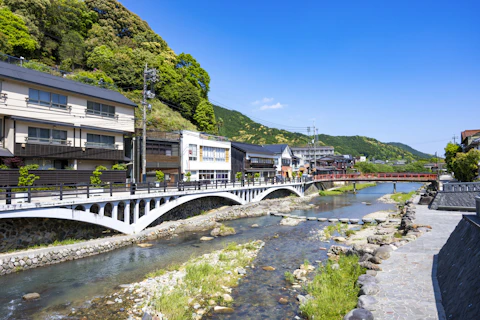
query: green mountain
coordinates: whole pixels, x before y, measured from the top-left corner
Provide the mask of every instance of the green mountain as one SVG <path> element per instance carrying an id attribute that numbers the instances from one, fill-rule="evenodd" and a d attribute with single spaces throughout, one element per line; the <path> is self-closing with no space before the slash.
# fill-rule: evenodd
<path id="1" fill-rule="evenodd" d="M 238 111 L 230 110 L 214 105 L 213 106 L 217 123 L 219 126 L 219 134 L 228 137 L 233 140 L 237 141 L 260 144 L 268 144 L 287 143 L 293 146 L 305 146 L 312 139 L 303 134 L 267 127 L 252 120 Z M 321 134 L 317 136 L 320 145 L 334 146 L 336 153 L 343 154 L 350 154 L 354 156 L 364 155 L 371 159 L 373 158 L 382 160 L 393 159 L 403 159 L 410 160 L 430 157 L 406 145 L 398 146 L 381 142 L 375 139 L 361 136 L 333 136 Z"/>
<path id="2" fill-rule="evenodd" d="M 433 155 L 421 152 L 407 145 L 397 142 L 390 142 L 386 144 L 390 145 L 395 146 L 405 150 L 411 153 L 419 158 L 428 159 L 434 157 Z"/>

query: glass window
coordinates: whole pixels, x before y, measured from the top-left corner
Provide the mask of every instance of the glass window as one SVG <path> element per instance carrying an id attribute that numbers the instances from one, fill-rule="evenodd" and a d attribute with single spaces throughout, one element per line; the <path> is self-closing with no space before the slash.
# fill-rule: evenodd
<path id="1" fill-rule="evenodd" d="M 203 161 L 208 162 L 213 162 L 214 160 L 214 152 L 215 148 L 211 147 L 204 147 L 203 150 Z"/>
<path id="2" fill-rule="evenodd" d="M 67 97 L 63 95 L 48 92 L 29 88 L 29 103 L 44 106 L 63 109 L 67 109 Z"/>
<path id="3" fill-rule="evenodd" d="M 115 117 L 115 107 L 113 106 L 103 104 L 95 102 L 89 101 L 87 101 L 87 108 L 86 110 L 87 114 L 100 115 L 98 116 L 107 117 Z"/>
<path id="4" fill-rule="evenodd" d="M 193 144 L 189 144 L 189 160 L 192 161 L 196 161 L 197 159 L 197 145 Z"/>
<path id="5" fill-rule="evenodd" d="M 226 149 L 222 148 L 216 148 L 215 155 L 215 161 L 224 162 L 226 161 Z"/>
<path id="6" fill-rule="evenodd" d="M 199 180 L 214 180 L 215 174 L 216 173 L 212 170 L 200 170 L 199 173 Z"/>
<path id="7" fill-rule="evenodd" d="M 59 130 L 53 130 L 44 128 L 28 127 L 28 141 L 32 142 L 49 143 L 56 143 L 65 144 L 67 140 L 67 131 Z"/>

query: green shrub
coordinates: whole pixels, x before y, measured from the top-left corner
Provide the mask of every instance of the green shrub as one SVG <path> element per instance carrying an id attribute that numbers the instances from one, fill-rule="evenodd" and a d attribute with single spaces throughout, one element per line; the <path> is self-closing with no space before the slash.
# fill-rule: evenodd
<path id="1" fill-rule="evenodd" d="M 360 288 L 356 286 L 356 281 L 361 274 L 365 273 L 365 269 L 359 266 L 357 256 L 340 256 L 338 269 L 332 269 L 331 265 L 336 262 L 328 261 L 326 265 L 320 267 L 317 274 L 312 281 L 307 287 L 307 291 L 313 298 L 300 307 L 300 309 L 307 319 L 323 320 L 340 319 L 348 312 L 356 307 Z"/>
<path id="2" fill-rule="evenodd" d="M 291 284 L 295 283 L 295 279 L 294 275 L 290 272 L 288 272 L 288 271 L 284 273 L 285 280 Z"/>
<path id="3" fill-rule="evenodd" d="M 10 168 L 8 166 L 4 164 L 0 164 L 0 170 L 6 170 Z"/>
<path id="4" fill-rule="evenodd" d="M 235 176 L 237 181 L 240 181 L 242 178 L 242 174 L 243 176 L 242 172 L 236 172 Z"/>
<path id="5" fill-rule="evenodd" d="M 116 163 L 118 164 L 114 164 L 111 169 L 114 170 L 127 170 L 127 166 L 124 164 L 120 164 Z"/>
<path id="6" fill-rule="evenodd" d="M 165 174 L 160 170 L 156 171 L 156 181 L 159 182 L 164 182 L 165 178 Z"/>
<path id="7" fill-rule="evenodd" d="M 102 165 L 98 166 L 97 166 L 95 170 L 92 172 L 92 176 L 90 178 L 90 183 L 93 185 L 100 185 L 102 182 L 100 178 L 100 177 L 102 174 L 101 170 L 102 171 L 106 171 L 108 169 L 104 166 L 100 166 Z"/>
<path id="8" fill-rule="evenodd" d="M 189 182 L 190 182 L 191 176 L 191 172 L 189 171 L 185 174 L 186 178 L 186 181 Z"/>
<path id="9" fill-rule="evenodd" d="M 32 165 L 28 165 L 20 167 L 19 172 L 18 185 L 21 186 L 32 186 L 35 181 L 39 179 L 40 179 L 40 177 L 29 173 L 29 170 L 36 170 L 40 167 L 36 164 L 30 164 Z M 26 189 L 25 187 L 22 191 L 23 191 L 27 190 Z"/>

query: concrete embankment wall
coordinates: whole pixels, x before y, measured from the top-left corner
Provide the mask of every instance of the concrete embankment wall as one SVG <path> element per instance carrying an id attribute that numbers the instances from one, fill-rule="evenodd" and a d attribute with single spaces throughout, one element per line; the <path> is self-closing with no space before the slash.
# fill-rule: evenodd
<path id="1" fill-rule="evenodd" d="M 447 242 L 438 254 L 438 262 L 437 277 L 440 288 L 442 299 L 442 303 L 444 307 L 447 319 L 478 319 L 480 312 L 480 217 L 472 215 L 464 215 L 462 219 L 450 236 Z"/>

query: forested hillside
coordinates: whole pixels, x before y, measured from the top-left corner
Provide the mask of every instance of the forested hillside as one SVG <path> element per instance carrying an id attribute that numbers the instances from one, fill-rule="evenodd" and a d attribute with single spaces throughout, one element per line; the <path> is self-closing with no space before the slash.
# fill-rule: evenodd
<path id="1" fill-rule="evenodd" d="M 101 79 L 106 83 L 114 84 L 122 92 L 129 92 L 142 89 L 144 68 L 147 62 L 149 68 L 156 68 L 159 72 L 159 81 L 153 86 L 158 97 L 182 116 L 172 118 L 179 120 L 178 127 L 192 128 L 196 126 L 199 130 L 216 133 L 216 126 L 212 106 L 208 101 L 210 76 L 190 54 L 182 53 L 177 55 L 158 34 L 152 31 L 147 23 L 114 0 L 0 0 L 0 52 L 33 61 L 24 66 L 40 70 L 44 66 L 57 66 L 62 70 L 73 71 L 77 80 L 95 84 Z M 152 104 L 154 114 L 163 115 L 171 112 L 157 100 Z M 164 124 L 162 118 L 158 116 L 150 122 L 165 130 L 171 127 L 172 123 Z"/>
<path id="2" fill-rule="evenodd" d="M 402 143 L 396 142 L 390 142 L 386 144 L 390 145 L 395 146 L 405 150 L 420 158 L 429 159 L 433 157 L 433 155 L 421 152 L 409 146 Z"/>

